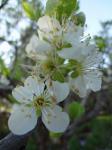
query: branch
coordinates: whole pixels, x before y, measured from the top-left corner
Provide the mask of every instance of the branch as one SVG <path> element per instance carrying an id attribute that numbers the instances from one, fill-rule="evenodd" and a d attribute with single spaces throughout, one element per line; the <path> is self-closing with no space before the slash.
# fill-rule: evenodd
<path id="1" fill-rule="evenodd" d="M 8 0 L 4 0 L 0 6 L 0 10 L 1 9 L 8 3 Z"/>
<path id="2" fill-rule="evenodd" d="M 7 98 L 8 94 L 11 94 L 13 87 L 12 85 L 4 86 L 5 85 L 0 85 L 0 97 L 4 97 Z"/>
<path id="3" fill-rule="evenodd" d="M 30 132 L 24 135 L 19 136 L 17 135 L 12 134 L 14 133 L 9 133 L 6 137 L 1 140 L 0 141 L 0 150 L 18 150 L 23 147 L 25 147 L 28 139 L 34 132 L 35 134 L 35 132 L 37 129 L 37 127 L 40 122 L 40 117 L 38 120 L 37 126 Z"/>
<path id="4" fill-rule="evenodd" d="M 19 135 L 15 135 L 11 133 L 10 133 L 4 138 L 1 140 L 0 141 L 0 150 L 18 150 L 23 147 L 25 147 L 28 139 L 31 135 L 37 131 L 37 127 L 40 125 L 41 121 L 40 117 L 39 116 L 38 121 L 36 127 L 30 132 L 24 135 L 18 136 Z"/>
<path id="5" fill-rule="evenodd" d="M 28 134 L 21 136 L 13 135 L 11 132 L 10 134 L 5 137 L 5 138 L 0 141 L 0 150 L 20 150 L 18 149 L 25 145 L 28 138 L 31 133 L 29 134 Z"/>
<path id="6" fill-rule="evenodd" d="M 80 125 L 84 124 L 89 121 L 98 116 L 100 113 L 102 109 L 103 104 L 102 106 L 101 101 L 105 101 L 105 97 L 102 97 L 102 93 L 100 92 L 96 94 L 95 95 L 96 99 L 97 99 L 96 103 L 94 107 L 94 109 L 87 113 L 85 115 L 78 119 L 75 119 L 73 123 L 69 126 L 67 130 L 64 134 L 63 137 L 64 135 L 67 139 L 68 138 L 74 134 L 77 130 L 77 129 Z"/>

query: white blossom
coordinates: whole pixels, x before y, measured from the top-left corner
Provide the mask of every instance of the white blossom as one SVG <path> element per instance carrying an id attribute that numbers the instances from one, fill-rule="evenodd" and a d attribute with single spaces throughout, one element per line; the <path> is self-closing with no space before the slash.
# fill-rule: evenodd
<path id="1" fill-rule="evenodd" d="M 42 120 L 45 125 L 50 131 L 55 132 L 64 132 L 66 129 L 69 123 L 69 118 L 67 114 L 68 113 L 63 112 L 61 107 L 55 104 L 63 100 L 64 100 L 69 93 L 69 88 L 66 86 L 69 86 L 65 83 L 62 84 L 54 81 L 53 80 L 52 89 L 56 89 L 54 90 L 52 90 L 53 94 L 50 93 L 52 92 L 47 90 L 45 84 L 37 81 L 36 77 L 29 76 L 25 81 L 24 86 L 20 86 L 15 88 L 12 92 L 13 97 L 20 103 L 14 107 L 8 122 L 9 129 L 15 134 L 20 135 L 24 134 L 28 132 L 34 128 L 36 126 L 38 119 L 39 116 L 42 115 Z M 61 92 L 65 92 L 65 94 L 63 93 Z"/>
<path id="2" fill-rule="evenodd" d="M 69 20 L 61 24 L 60 25 L 59 21 L 52 17 L 46 16 L 44 16 L 39 19 L 37 23 L 38 27 L 38 32 L 39 38 L 35 35 L 31 38 L 30 42 L 27 47 L 26 50 L 30 57 L 36 58 L 36 60 L 40 60 L 37 63 L 38 72 L 43 76 L 45 77 L 45 80 L 49 79 L 49 78 L 53 80 L 54 74 L 57 73 L 61 75 L 64 80 L 63 82 L 68 78 L 64 76 L 63 71 L 62 73 L 63 69 L 67 70 L 67 74 L 66 74 L 69 78 L 70 89 L 71 88 L 78 94 L 82 97 L 86 96 L 88 90 L 90 90 L 97 91 L 101 89 L 101 73 L 98 69 L 98 65 L 99 65 L 102 59 L 102 54 L 97 51 L 95 46 L 94 45 L 90 45 L 88 44 L 88 40 L 83 37 L 84 32 L 84 28 L 80 26 L 76 26 L 71 20 Z M 72 66 L 71 70 L 68 71 L 66 65 L 65 66 L 66 59 L 69 63 L 69 61 L 74 60 L 75 62 L 74 66 Z M 64 60 L 60 65 L 59 60 L 60 57 L 64 59 Z"/>
<path id="3" fill-rule="evenodd" d="M 52 76 L 53 72 L 59 68 L 57 62 L 57 58 L 58 54 L 57 56 L 55 49 L 54 51 L 55 47 L 53 50 L 53 46 L 44 40 L 40 39 L 35 35 L 33 35 L 29 43 L 26 48 L 26 51 L 29 57 L 33 59 L 36 63 L 36 66 L 34 67 L 34 71 L 38 73 L 36 74 L 34 74 L 39 76 L 40 74 L 46 79 L 47 79 Z"/>
<path id="4" fill-rule="evenodd" d="M 38 35 L 40 36 L 33 35 L 31 39 L 26 48 L 26 51 L 29 57 L 36 61 L 36 67 L 38 74 L 41 74 L 45 79 L 52 78 L 53 78 L 54 74 L 58 72 L 63 79 L 64 77 L 64 73 L 63 75 L 62 69 L 64 66 L 64 62 L 60 63 L 59 61 L 60 59 L 58 55 L 58 51 L 67 46 L 71 46 L 67 44 L 72 44 L 74 39 L 76 43 L 78 42 L 81 35 L 82 35 L 83 31 L 82 27 L 73 26 L 75 25 L 73 23 L 68 21 L 65 25 L 60 25 L 59 21 L 54 18 L 52 18 L 48 16 L 44 16 L 40 18 L 37 23 L 39 28 L 38 29 Z"/>
<path id="5" fill-rule="evenodd" d="M 74 72 L 74 76 L 76 74 L 78 75 L 75 77 L 70 77 L 69 80 L 70 85 L 73 90 L 81 97 L 85 97 L 87 93 L 88 89 L 89 90 L 97 91 L 101 89 L 101 84 L 102 80 L 101 77 L 101 73 L 98 68 L 98 66 L 102 60 L 102 55 L 101 53 L 97 51 L 96 47 L 93 45 L 86 45 L 85 43 L 81 43 L 78 45 L 74 46 L 70 48 L 65 48 L 63 49 L 58 53 L 60 57 L 67 59 L 73 60 L 74 62 L 74 66 L 72 66 L 73 71 L 70 73 L 73 74 Z"/>
<path id="6" fill-rule="evenodd" d="M 60 36 L 62 32 L 61 33 L 62 29 L 62 28 L 59 22 L 59 21 L 52 17 L 52 18 L 48 16 L 44 16 L 40 18 L 37 23 L 38 27 L 39 27 L 38 31 L 39 37 L 43 39 L 44 38 L 46 38 L 49 42 L 55 40 L 53 39 Z"/>
<path id="7" fill-rule="evenodd" d="M 37 23 L 38 27 L 39 27 L 38 32 L 39 36 L 41 39 L 45 39 L 50 42 L 50 43 L 55 45 L 56 47 L 61 49 L 62 48 L 68 43 L 69 43 L 73 44 L 74 42 L 74 41 L 78 44 L 80 40 L 79 39 L 83 34 L 83 27 L 78 26 L 74 25 L 74 23 L 73 22 L 69 20 L 65 22 L 61 25 L 60 24 L 58 20 L 52 17 L 52 18 L 48 16 L 44 16 L 40 18 Z"/>
<path id="8" fill-rule="evenodd" d="M 29 44 L 28 42 L 28 44 L 26 48 L 26 51 L 29 57 L 30 57 L 37 60 L 45 60 L 46 58 L 46 54 L 47 56 L 52 49 L 52 46 L 47 42 L 38 38 L 35 34 L 31 37 Z"/>

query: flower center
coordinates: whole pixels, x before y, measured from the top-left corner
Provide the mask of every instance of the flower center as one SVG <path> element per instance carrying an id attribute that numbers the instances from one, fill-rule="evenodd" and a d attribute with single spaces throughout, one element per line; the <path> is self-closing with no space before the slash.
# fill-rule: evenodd
<path id="1" fill-rule="evenodd" d="M 39 108 L 43 106 L 45 101 L 43 97 L 39 96 L 41 97 L 37 97 L 34 101 L 34 105 L 37 109 L 38 106 Z"/>

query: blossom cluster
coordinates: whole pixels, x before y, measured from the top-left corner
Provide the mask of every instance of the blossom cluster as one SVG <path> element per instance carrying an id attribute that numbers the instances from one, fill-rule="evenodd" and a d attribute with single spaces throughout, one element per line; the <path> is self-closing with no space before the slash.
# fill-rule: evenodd
<path id="1" fill-rule="evenodd" d="M 71 90 L 81 97 L 85 97 L 89 91 L 97 91 L 101 89 L 101 82 L 102 80 L 101 73 L 98 68 L 100 63 L 102 60 L 102 55 L 97 49 L 95 45 L 89 43 L 89 39 L 84 37 L 84 27 L 76 26 L 72 20 L 64 21 L 60 24 L 58 20 L 55 18 L 47 16 L 43 16 L 38 20 L 37 25 L 38 26 L 37 33 L 32 36 L 26 48 L 26 52 L 28 57 L 33 60 L 35 65 L 32 68 L 31 74 L 24 82 L 24 86 L 18 86 L 13 90 L 12 94 L 19 104 L 18 105 L 14 105 L 13 110 L 8 122 L 9 127 L 11 131 L 15 134 L 19 135 L 27 133 L 35 127 L 38 121 L 38 118 L 41 114 L 42 120 L 47 129 L 52 132 L 64 132 L 67 128 L 69 124 L 70 120 L 68 114 L 59 106 L 57 104 L 62 101 L 66 99 L 69 94 Z"/>

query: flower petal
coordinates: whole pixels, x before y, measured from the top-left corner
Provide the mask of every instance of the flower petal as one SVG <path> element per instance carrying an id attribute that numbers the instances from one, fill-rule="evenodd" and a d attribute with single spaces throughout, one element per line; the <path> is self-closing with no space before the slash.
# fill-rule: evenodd
<path id="1" fill-rule="evenodd" d="M 76 26 L 75 29 L 73 24 L 73 26 L 69 25 L 67 29 L 67 31 L 64 35 L 64 39 L 65 41 L 70 43 L 75 46 L 77 45 L 75 44 L 80 44 L 81 38 L 81 37 L 83 34 L 83 28 L 79 26 Z"/>
<path id="2" fill-rule="evenodd" d="M 12 132 L 13 133 L 17 135 L 22 135 L 30 131 L 36 126 L 37 122 L 37 116 L 33 108 L 21 106 L 16 106 L 13 111 L 8 121 L 8 124 L 9 128 Z"/>
<path id="3" fill-rule="evenodd" d="M 38 24 L 40 30 L 44 31 L 45 32 L 49 32 L 54 30 L 55 29 L 60 29 L 61 27 L 59 22 L 57 22 L 59 21 L 54 18 L 50 18 L 49 16 L 44 16 L 39 19 L 37 24 Z"/>
<path id="4" fill-rule="evenodd" d="M 68 95 L 70 91 L 69 88 L 68 83 L 61 83 L 57 81 L 54 81 L 52 82 L 53 86 L 53 91 L 55 98 L 56 96 L 57 103 L 58 103 L 64 100 Z"/>
<path id="5" fill-rule="evenodd" d="M 100 72 L 97 70 L 93 70 L 88 72 L 86 72 L 88 73 L 84 75 L 86 76 L 84 76 L 86 84 L 87 84 L 87 88 L 92 90 L 95 91 L 99 91 L 101 88 L 102 79 L 102 75 L 101 72 Z"/>
<path id="6" fill-rule="evenodd" d="M 26 51 L 29 56 L 29 57 L 33 57 L 31 56 L 36 57 L 36 55 L 38 59 L 38 54 L 39 55 L 46 55 L 43 53 L 49 53 L 47 52 L 51 51 L 52 48 L 50 44 L 47 42 L 43 40 L 39 40 L 37 36 L 35 35 L 33 35 L 31 39 L 29 44 L 27 45 L 26 50 Z"/>
<path id="7" fill-rule="evenodd" d="M 80 96 L 81 97 L 85 97 L 87 93 L 86 82 L 84 81 L 83 77 L 80 76 L 75 79 L 71 79 L 71 77 L 69 81 L 70 86 L 74 92 Z"/>
<path id="8" fill-rule="evenodd" d="M 46 110 L 48 113 L 49 114 L 45 114 L 42 110 L 42 120 L 46 127 L 52 132 L 56 132 L 56 133 L 60 132 L 64 132 L 67 128 L 69 124 L 69 117 L 67 113 L 61 111 L 63 110 L 58 106 L 56 106 L 51 110 L 49 112 L 49 107 L 47 111 L 47 108 Z"/>
<path id="9" fill-rule="evenodd" d="M 58 53 L 59 56 L 65 59 L 75 59 L 79 61 L 82 60 L 82 56 L 81 52 L 82 46 L 84 44 L 80 43 L 80 45 L 76 45 L 75 47 L 65 48 L 64 48 L 60 51 Z"/>
<path id="10" fill-rule="evenodd" d="M 102 55 L 102 53 L 96 51 L 98 50 L 94 49 L 92 51 L 88 53 L 85 60 L 84 59 L 84 64 L 83 65 L 87 68 L 98 66 L 101 62 L 103 58 Z"/>
<path id="11" fill-rule="evenodd" d="M 38 23 L 39 28 L 38 32 L 39 36 L 40 39 L 44 39 L 44 38 L 48 40 L 49 41 L 51 41 L 53 38 L 53 36 L 58 36 L 58 33 L 59 35 L 61 30 L 61 26 L 59 22 L 59 21 L 54 18 L 50 18 L 49 16 L 44 16 L 39 19 L 37 25 Z"/>
<path id="12" fill-rule="evenodd" d="M 29 90 L 32 94 L 33 95 L 37 95 L 38 96 L 42 94 L 44 90 L 44 86 L 45 87 L 44 83 L 38 82 L 36 79 L 36 77 L 29 76 L 25 81 L 24 85 L 25 83 L 25 85 Z"/>
<path id="13" fill-rule="evenodd" d="M 18 102 L 23 103 L 30 103 L 32 101 L 33 95 L 29 90 L 27 87 L 19 86 L 20 87 L 15 87 L 17 88 L 13 89 L 12 94 L 13 96 Z"/>

